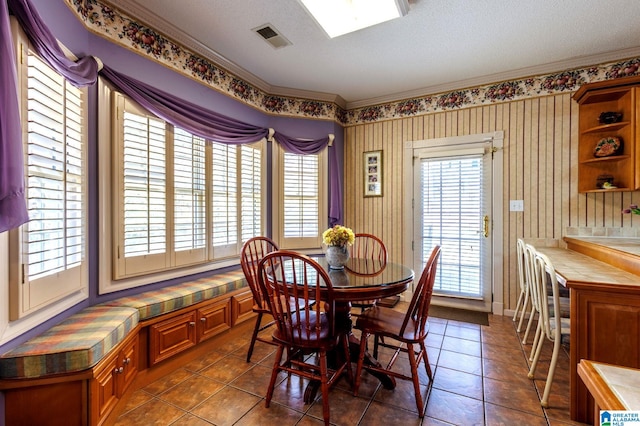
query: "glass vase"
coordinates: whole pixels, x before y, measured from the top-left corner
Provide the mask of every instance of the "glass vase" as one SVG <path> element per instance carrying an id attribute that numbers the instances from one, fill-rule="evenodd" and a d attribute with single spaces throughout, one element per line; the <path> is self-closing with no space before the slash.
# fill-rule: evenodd
<path id="1" fill-rule="evenodd" d="M 346 246 L 328 246 L 325 253 L 326 260 L 328 264 L 330 269 L 344 269 L 345 265 L 349 259 L 349 252 Z"/>

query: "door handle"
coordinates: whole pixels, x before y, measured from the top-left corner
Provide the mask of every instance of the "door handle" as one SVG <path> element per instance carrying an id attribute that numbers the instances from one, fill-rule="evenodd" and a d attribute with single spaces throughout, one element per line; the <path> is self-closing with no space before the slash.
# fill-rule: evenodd
<path id="1" fill-rule="evenodd" d="M 490 237 L 489 236 L 489 217 L 488 215 L 484 215 L 483 220 L 483 236 L 486 238 Z"/>

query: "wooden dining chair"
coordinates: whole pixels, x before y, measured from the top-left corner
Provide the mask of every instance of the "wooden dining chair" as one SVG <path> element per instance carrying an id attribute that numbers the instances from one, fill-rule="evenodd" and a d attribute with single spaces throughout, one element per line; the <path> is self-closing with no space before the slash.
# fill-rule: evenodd
<path id="1" fill-rule="evenodd" d="M 296 252 L 282 250 L 267 254 L 259 264 L 259 282 L 277 326 L 272 339 L 279 344 L 276 354 L 264 406 L 269 407 L 278 373 L 282 371 L 321 382 L 324 423 L 329 426 L 330 418 L 329 389 L 344 372 L 348 373 L 349 382 L 353 383 L 347 331 L 336 327 L 336 310 L 333 287 L 327 272 L 315 261 L 307 256 Z M 336 365 L 329 366 L 327 362 L 328 351 L 336 351 Z M 292 312 L 291 307 L 299 300 L 307 302 Z M 286 351 L 286 360 L 281 360 Z M 313 353 L 317 356 L 307 356 Z"/>
<path id="2" fill-rule="evenodd" d="M 417 409 L 420 417 L 424 417 L 425 409 L 420 388 L 418 369 L 419 363 L 423 360 L 430 385 L 434 382 L 432 372 L 429 362 L 425 344 L 425 340 L 428 333 L 428 314 L 441 250 L 441 246 L 436 246 L 433 250 L 421 275 L 406 313 L 404 314 L 393 309 L 380 306 L 375 306 L 366 311 L 357 318 L 355 328 L 361 330 L 360 350 L 355 378 L 354 395 L 357 396 L 369 336 L 374 335 L 374 347 L 373 356 L 377 359 L 379 346 L 393 349 L 394 353 L 386 367 L 367 366 L 368 370 L 384 373 L 397 378 L 413 381 Z M 400 352 L 407 352 L 411 371 L 411 377 L 392 368 Z M 380 340 L 386 336 L 390 339 Z M 415 348 L 416 344 L 418 350 L 416 354 Z"/>
<path id="3" fill-rule="evenodd" d="M 368 259 L 379 262 L 378 267 L 383 267 L 387 263 L 388 256 L 386 247 L 381 239 L 375 235 L 364 233 L 357 233 L 353 244 L 349 249 L 351 258 Z M 362 311 L 373 306 L 377 303 L 377 299 L 372 300 L 358 301 L 352 302 L 352 306 L 361 308 Z"/>
<path id="4" fill-rule="evenodd" d="M 270 344 L 275 345 L 271 338 L 260 338 L 259 333 L 274 324 L 274 320 L 262 325 L 262 319 L 265 314 L 270 314 L 269 308 L 264 300 L 259 287 L 258 278 L 258 265 L 260 260 L 268 253 L 278 250 L 277 245 L 269 238 L 260 236 L 252 238 L 245 242 L 242 248 L 240 261 L 244 274 L 253 296 L 253 311 L 257 314 L 254 328 L 250 344 L 247 355 L 246 361 L 250 362 L 256 341 L 259 341 Z"/>
<path id="5" fill-rule="evenodd" d="M 555 270 L 551 261 L 542 253 L 536 252 L 534 257 L 532 289 L 536 296 L 534 300 L 540 313 L 532 350 L 535 350 L 528 375 L 530 379 L 534 378 L 545 337 L 553 343 L 553 352 L 549 367 L 544 391 L 541 400 L 542 407 L 548 407 L 549 396 L 562 341 L 562 337 L 570 335 L 570 318 L 563 318 L 560 314 L 560 292 Z M 550 297 L 552 300 L 552 304 L 547 303 Z M 551 294 L 547 294 L 550 286 Z"/>

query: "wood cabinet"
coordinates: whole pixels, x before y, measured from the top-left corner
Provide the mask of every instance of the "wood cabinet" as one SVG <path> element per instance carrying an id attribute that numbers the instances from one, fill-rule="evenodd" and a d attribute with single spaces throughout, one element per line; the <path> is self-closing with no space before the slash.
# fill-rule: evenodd
<path id="1" fill-rule="evenodd" d="M 48 383 L 8 390 L 4 391 L 5 413 L 4 419 L 0 418 L 0 424 L 20 426 L 43 425 L 58 426 L 87 426 L 87 380 L 73 380 L 56 383 Z"/>
<path id="2" fill-rule="evenodd" d="M 82 371 L 41 378 L 28 378 L 0 381 L 0 391 L 4 394 L 5 406 L 4 417 L 8 425 L 66 425 L 76 426 L 111 424 L 110 416 L 115 416 L 125 402 L 122 398 L 137 378 L 148 379 L 148 368 L 231 328 L 232 323 L 243 321 L 251 315 L 252 300 L 250 291 L 239 290 L 174 311 L 148 320 L 134 329 L 102 359 L 91 368 Z M 199 348 L 195 348 L 194 353 L 198 353 Z M 207 348 L 205 343 L 201 348 Z"/>
<path id="3" fill-rule="evenodd" d="M 207 303 L 190 311 L 171 317 L 149 326 L 149 364 L 152 366 L 183 351 L 192 347 L 204 340 L 229 329 L 232 323 L 231 316 L 230 299 Z"/>
<path id="4" fill-rule="evenodd" d="M 535 248 L 552 259 L 558 279 L 570 289 L 571 318 L 570 341 L 570 411 L 571 419 L 578 422 L 590 424 L 594 422 L 594 401 L 585 385 L 578 376 L 578 365 L 583 359 L 633 368 L 640 368 L 640 276 L 634 274 L 638 267 L 629 263 L 621 264 L 616 263 L 615 267 L 596 258 L 610 259 L 615 262 L 622 252 L 595 242 L 596 240 L 606 242 L 606 238 L 593 238 L 586 239 L 564 237 L 568 249 L 540 247 Z M 636 257 L 636 264 L 640 263 L 640 257 Z"/>
<path id="5" fill-rule="evenodd" d="M 585 385 L 577 378 L 577 366 L 581 359 L 586 359 L 633 368 L 640 368 L 640 293 L 638 287 L 616 286 L 604 286 L 599 289 L 585 283 L 570 283 L 570 289 L 572 322 L 577 319 L 576 332 L 571 334 L 571 378 L 575 388 L 572 392 L 571 417 L 575 420 L 588 423 L 597 420 L 591 417 L 594 411 L 594 402 Z"/>
<path id="6" fill-rule="evenodd" d="M 640 161 L 637 154 L 639 140 L 637 132 L 637 122 L 640 111 L 638 107 L 640 100 L 640 77 L 627 77 L 583 85 L 575 94 L 574 99 L 579 103 L 579 138 L 578 161 L 578 189 L 580 193 L 591 192 L 632 191 L 640 188 Z M 597 158 L 594 153 L 599 141 L 609 137 L 619 138 L 622 142 L 622 150 L 618 154 Z M 622 113 L 620 121 L 608 124 L 599 122 L 599 117 L 604 112 Z M 598 188 L 598 180 L 607 176 L 613 177 L 613 184 L 618 188 L 606 189 Z"/>
<path id="7" fill-rule="evenodd" d="M 245 291 L 247 292 L 240 293 L 232 297 L 232 307 L 233 325 L 235 325 L 254 317 L 256 315 L 253 311 L 254 300 L 251 291 Z"/>
<path id="8" fill-rule="evenodd" d="M 199 318 L 197 338 L 198 343 L 219 334 L 229 329 L 232 323 L 231 314 L 231 310 L 229 306 L 229 300 L 223 300 L 211 303 L 197 310 L 197 318 Z"/>
<path id="9" fill-rule="evenodd" d="M 94 378 L 90 381 L 90 425 L 99 425 L 103 422 L 113 409 L 117 403 L 134 380 L 138 370 L 138 353 L 139 349 L 138 340 L 138 333 L 134 333 L 134 335 L 127 339 L 121 349 L 110 355 L 101 366 L 100 368 L 96 369 Z"/>

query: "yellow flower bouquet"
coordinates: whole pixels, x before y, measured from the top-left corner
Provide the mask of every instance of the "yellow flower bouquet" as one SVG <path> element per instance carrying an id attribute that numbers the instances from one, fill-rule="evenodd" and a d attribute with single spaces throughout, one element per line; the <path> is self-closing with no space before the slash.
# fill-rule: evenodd
<path id="1" fill-rule="evenodd" d="M 341 247 L 354 244 L 355 239 L 355 235 L 353 231 L 349 228 L 341 225 L 336 225 L 328 229 L 323 232 L 322 237 L 323 243 L 329 246 L 336 246 Z"/>

